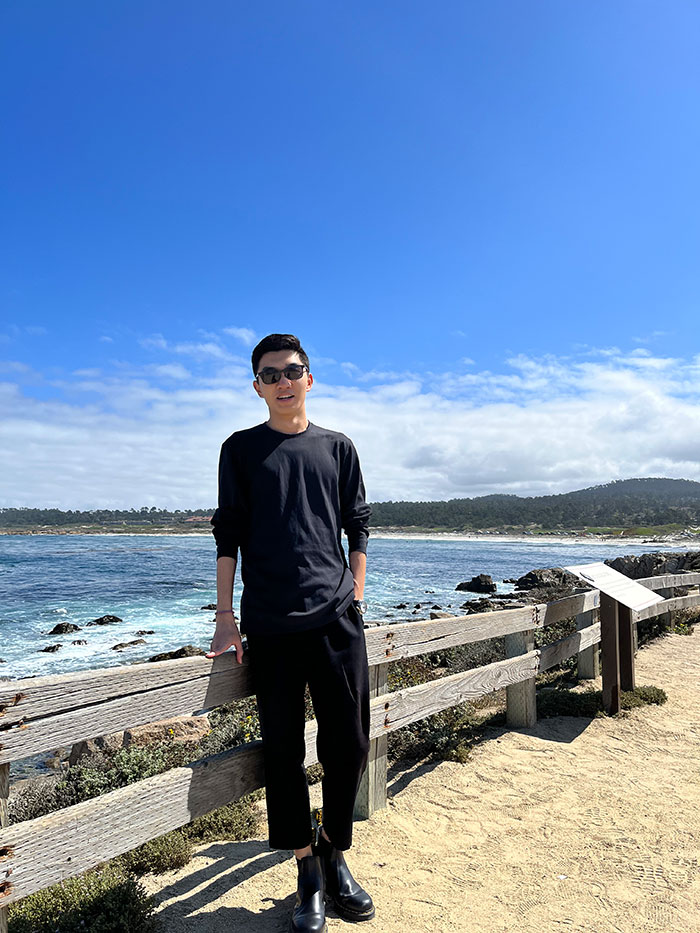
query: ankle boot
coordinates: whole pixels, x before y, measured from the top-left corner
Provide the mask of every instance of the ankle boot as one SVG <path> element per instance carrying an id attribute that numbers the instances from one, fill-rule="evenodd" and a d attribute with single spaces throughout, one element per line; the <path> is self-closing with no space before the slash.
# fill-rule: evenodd
<path id="1" fill-rule="evenodd" d="M 327 929 L 325 918 L 324 887 L 322 866 L 318 857 L 313 854 L 297 860 L 298 874 L 298 884 L 296 900 L 291 919 L 290 926 L 291 933 L 326 933 Z"/>
<path id="2" fill-rule="evenodd" d="M 339 916 L 348 921 L 362 921 L 372 919 L 376 913 L 371 897 L 353 878 L 345 861 L 343 852 L 337 849 L 320 834 L 315 851 L 320 858 L 324 875 L 326 897 L 333 905 Z"/>

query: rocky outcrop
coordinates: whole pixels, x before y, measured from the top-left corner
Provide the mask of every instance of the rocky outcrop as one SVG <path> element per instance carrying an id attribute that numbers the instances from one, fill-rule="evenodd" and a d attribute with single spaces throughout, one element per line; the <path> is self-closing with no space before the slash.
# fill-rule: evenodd
<path id="1" fill-rule="evenodd" d="M 211 728 L 207 715 L 187 717 L 177 717 L 132 728 L 124 731 L 123 746 L 127 747 L 133 745 L 148 745 L 154 743 L 168 741 L 179 743 L 198 742 L 210 732 Z"/>
<path id="2" fill-rule="evenodd" d="M 62 648 L 62 643 L 57 643 L 59 644 L 50 645 L 38 650 L 45 653 L 54 653 Z"/>
<path id="3" fill-rule="evenodd" d="M 113 752 L 123 747 L 124 741 L 124 732 L 120 731 L 99 737 L 78 742 L 73 745 L 71 751 L 68 761 L 70 765 L 74 765 L 83 757 L 103 752 Z"/>
<path id="4" fill-rule="evenodd" d="M 452 618 L 455 617 L 455 613 L 451 612 L 432 610 L 429 617 L 432 620 L 448 618 Z"/>
<path id="5" fill-rule="evenodd" d="M 563 586 L 580 588 L 583 584 L 574 575 L 560 568 L 542 568 L 533 570 L 522 576 L 515 581 L 516 590 L 526 590 L 559 587 Z"/>
<path id="6" fill-rule="evenodd" d="M 687 572 L 700 572 L 700 550 L 683 552 L 652 552 L 640 555 L 628 555 L 608 560 L 604 562 L 612 568 L 633 579 L 637 579 L 664 574 L 675 574 Z"/>
<path id="7" fill-rule="evenodd" d="M 131 641 L 123 643 L 119 643 L 113 646 L 111 650 L 122 650 L 126 648 L 143 644 L 147 644 L 146 643 L 145 639 L 136 639 Z"/>
<path id="8" fill-rule="evenodd" d="M 497 587 L 490 575 L 484 574 L 479 574 L 468 581 L 459 583 L 456 587 L 456 591 L 465 591 L 477 593 L 492 593 L 496 592 Z"/>
<path id="9" fill-rule="evenodd" d="M 75 624 L 66 622 L 62 622 L 55 625 L 53 629 L 47 634 L 52 635 L 61 635 L 70 634 L 81 630 L 81 627 Z"/>
<path id="10" fill-rule="evenodd" d="M 118 623 L 123 621 L 122 619 L 114 615 L 105 615 L 95 619 L 87 623 L 88 626 L 99 626 L 113 624 Z"/>
<path id="11" fill-rule="evenodd" d="M 71 644 L 76 645 L 87 645 L 87 640 L 83 639 L 76 639 L 71 642 Z"/>
<path id="12" fill-rule="evenodd" d="M 192 645 L 186 645 L 179 649 L 172 651 L 161 653 L 149 658 L 148 661 L 152 662 L 168 660 L 196 656 L 205 656 L 205 651 Z"/>

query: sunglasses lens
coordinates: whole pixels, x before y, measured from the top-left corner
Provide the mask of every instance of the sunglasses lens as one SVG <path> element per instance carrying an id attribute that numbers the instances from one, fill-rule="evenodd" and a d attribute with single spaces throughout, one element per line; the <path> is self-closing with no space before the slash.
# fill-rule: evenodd
<path id="1" fill-rule="evenodd" d="M 269 369 L 263 370 L 258 374 L 264 384 L 269 385 L 279 382 L 283 374 L 288 380 L 293 381 L 299 380 L 303 375 L 305 367 L 297 365 L 293 365 L 281 371 L 274 369 Z"/>

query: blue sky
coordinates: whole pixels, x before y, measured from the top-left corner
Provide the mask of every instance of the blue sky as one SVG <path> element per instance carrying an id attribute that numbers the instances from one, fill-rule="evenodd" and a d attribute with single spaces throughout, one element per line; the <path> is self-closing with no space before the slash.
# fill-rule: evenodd
<path id="1" fill-rule="evenodd" d="M 371 498 L 446 498 L 497 491 L 524 493 L 560 491 L 631 475 L 700 476 L 698 302 L 699 294 L 700 8 L 695 2 L 298 3 L 8 2 L 0 14 L 0 61 L 5 117 L 0 274 L 1 505 L 198 507 L 214 502 L 217 446 L 232 431 L 265 418 L 245 372 L 252 342 L 270 331 L 298 332 L 312 357 L 317 384 L 310 417 L 353 436 L 361 453 Z"/>

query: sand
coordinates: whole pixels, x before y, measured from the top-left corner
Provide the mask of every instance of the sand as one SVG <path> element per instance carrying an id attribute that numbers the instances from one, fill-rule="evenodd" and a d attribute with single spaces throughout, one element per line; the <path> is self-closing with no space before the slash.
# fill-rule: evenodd
<path id="1" fill-rule="evenodd" d="M 670 635 L 639 651 L 636 683 L 662 686 L 670 698 L 664 706 L 635 709 L 624 718 L 590 720 L 562 718 L 541 721 L 534 729 L 514 732 L 495 730 L 466 763 L 409 764 L 392 775 L 389 806 L 355 828 L 354 848 L 347 856 L 352 869 L 376 900 L 377 916 L 360 929 L 399 933 L 647 933 L 700 931 L 700 630 L 690 636 Z M 203 846 L 184 870 L 146 879 L 147 888 L 155 894 L 166 933 L 284 932 L 293 903 L 296 867 L 287 854 L 270 851 L 263 837 L 242 843 L 216 843 Z M 329 911 L 328 933 L 350 928 Z"/>

